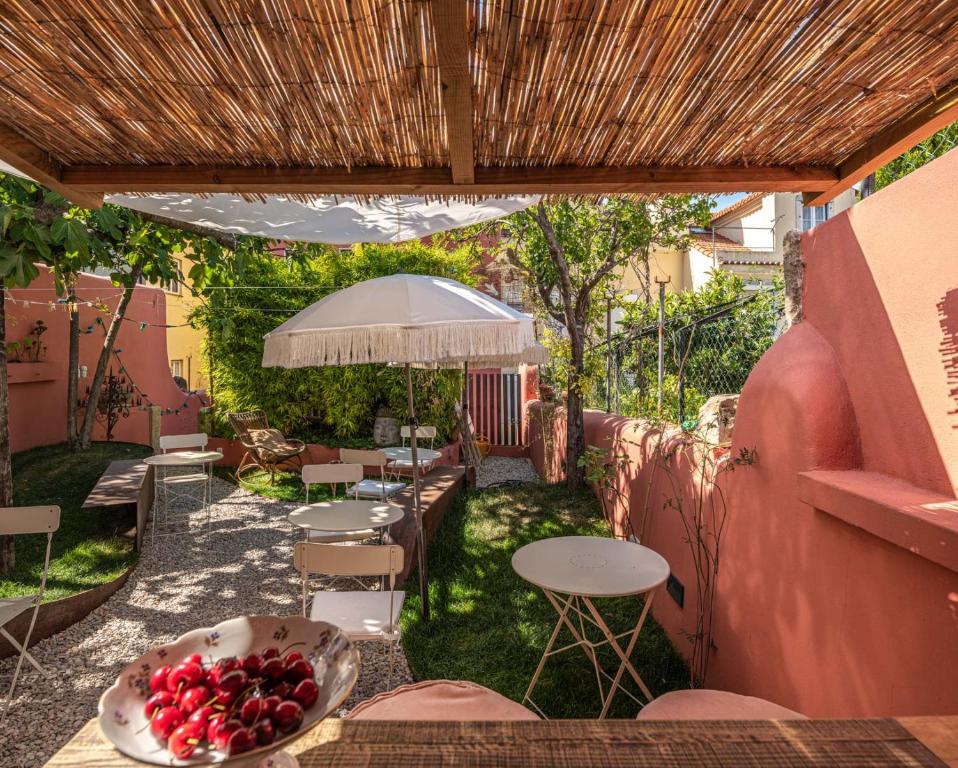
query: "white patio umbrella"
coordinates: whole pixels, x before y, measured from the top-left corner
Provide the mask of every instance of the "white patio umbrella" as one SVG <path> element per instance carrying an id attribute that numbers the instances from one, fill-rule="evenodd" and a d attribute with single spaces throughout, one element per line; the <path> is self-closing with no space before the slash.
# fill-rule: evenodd
<path id="1" fill-rule="evenodd" d="M 519 359 L 524 352 L 536 347 L 533 320 L 507 305 L 454 280 L 429 276 L 399 274 L 361 282 L 329 295 L 305 309 L 265 336 L 263 365 L 288 368 L 373 363 L 398 363 L 404 365 L 408 401 L 420 588 L 424 616 L 428 617 L 428 583 L 421 513 L 415 408 L 411 369 L 413 364 L 464 363 L 469 360 Z"/>

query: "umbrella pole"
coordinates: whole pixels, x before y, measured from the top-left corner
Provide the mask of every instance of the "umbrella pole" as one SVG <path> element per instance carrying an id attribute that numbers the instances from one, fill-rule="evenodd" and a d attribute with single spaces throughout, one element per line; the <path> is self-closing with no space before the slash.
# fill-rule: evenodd
<path id="1" fill-rule="evenodd" d="M 425 541 L 423 529 L 419 481 L 419 468 L 417 442 L 417 429 L 418 423 L 416 417 L 412 381 L 411 366 L 407 363 L 405 367 L 405 371 L 410 430 L 410 441 L 417 540 L 418 563 L 420 586 L 420 591 L 423 619 L 429 619 L 428 580 L 426 565 Z"/>
<path id="2" fill-rule="evenodd" d="M 464 387 L 462 397 L 462 412 L 463 416 L 462 435 L 461 434 L 464 471 L 464 484 L 467 489 L 469 485 L 469 455 L 471 436 L 468 425 L 469 423 L 469 369 L 468 362 L 464 362 Z"/>

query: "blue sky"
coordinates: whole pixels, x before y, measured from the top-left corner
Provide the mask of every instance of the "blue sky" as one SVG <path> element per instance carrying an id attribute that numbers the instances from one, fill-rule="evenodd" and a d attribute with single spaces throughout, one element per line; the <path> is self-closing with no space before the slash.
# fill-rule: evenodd
<path id="1" fill-rule="evenodd" d="M 713 206 L 713 210 L 717 210 L 728 206 L 744 197 L 747 193 L 732 193 L 730 194 L 722 194 L 716 196 Z"/>

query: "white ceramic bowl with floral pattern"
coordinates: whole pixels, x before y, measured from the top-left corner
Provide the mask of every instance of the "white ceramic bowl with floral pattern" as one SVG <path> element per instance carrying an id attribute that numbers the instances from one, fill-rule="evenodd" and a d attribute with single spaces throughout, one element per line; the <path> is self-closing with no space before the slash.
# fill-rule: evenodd
<path id="1" fill-rule="evenodd" d="M 359 655 L 348 636 L 336 626 L 299 617 L 253 616 L 230 619 L 211 628 L 200 628 L 185 634 L 172 643 L 155 648 L 128 665 L 115 682 L 102 696 L 99 703 L 99 723 L 102 731 L 121 753 L 145 763 L 172 766 L 213 764 L 228 761 L 225 752 L 200 747 L 186 760 L 175 760 L 164 745 L 151 734 L 148 719 L 144 713 L 144 704 L 149 695 L 149 678 L 152 671 L 166 664 L 174 664 L 196 652 L 204 657 L 204 667 L 221 658 L 240 657 L 275 645 L 283 651 L 296 650 L 304 654 L 314 666 L 316 682 L 320 690 L 318 702 L 306 712 L 301 728 L 291 734 L 277 738 L 274 743 L 229 759 L 250 763 L 279 748 L 282 744 L 298 737 L 320 722 L 345 701 L 355 684 L 359 673 Z"/>

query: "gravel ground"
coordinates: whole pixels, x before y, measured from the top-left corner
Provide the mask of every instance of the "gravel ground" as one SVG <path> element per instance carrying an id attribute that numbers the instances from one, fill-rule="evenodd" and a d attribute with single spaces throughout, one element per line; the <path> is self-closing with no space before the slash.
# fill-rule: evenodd
<path id="1" fill-rule="evenodd" d="M 482 463 L 479 469 L 476 484 L 479 489 L 502 483 L 515 484 L 527 484 L 539 482 L 539 478 L 530 460 L 523 458 L 513 458 L 494 456 L 489 456 Z"/>
<path id="2" fill-rule="evenodd" d="M 296 505 L 267 499 L 249 493 L 223 480 L 214 479 L 212 553 L 203 539 L 182 535 L 158 539 L 154 548 L 146 538 L 142 558 L 124 587 L 85 619 L 65 631 L 34 646 L 32 653 L 54 677 L 46 680 L 25 662 L 12 706 L 0 725 L 0 767 L 13 768 L 40 766 L 96 713 L 98 697 L 116 678 L 124 666 L 155 645 L 171 641 L 186 631 L 245 614 L 299 614 L 300 581 L 292 566 L 292 543 L 299 538 L 284 518 Z M 340 715 L 361 701 L 385 689 L 388 666 L 386 645 L 378 643 L 359 643 L 362 665 L 359 681 Z M 15 662 L 14 658 L 0 661 L 0 706 L 7 704 L 5 695 Z M 395 686 L 412 680 L 403 652 L 398 652 L 392 682 Z M 195 532 L 205 521 L 198 512 L 190 516 Z"/>

